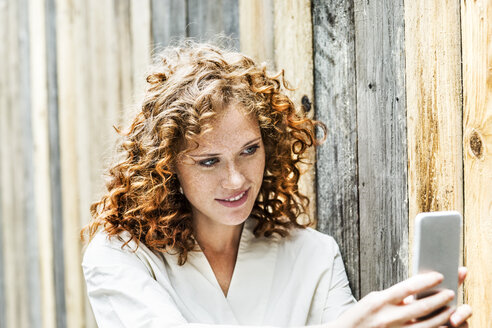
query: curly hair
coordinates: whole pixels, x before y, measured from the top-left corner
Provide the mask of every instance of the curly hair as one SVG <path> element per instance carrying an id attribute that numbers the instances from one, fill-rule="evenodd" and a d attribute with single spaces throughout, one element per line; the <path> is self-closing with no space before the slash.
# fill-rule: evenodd
<path id="1" fill-rule="evenodd" d="M 162 252 L 172 250 L 179 254 L 179 262 L 182 266 L 186 261 L 188 252 L 195 249 L 196 243 L 193 232 L 191 207 L 184 195 L 179 192 L 179 182 L 174 171 L 176 157 L 191 149 L 181 150 L 183 143 L 197 145 L 196 138 L 213 128 L 213 120 L 219 109 L 233 102 L 238 104 L 257 119 L 265 147 L 265 168 L 263 181 L 250 217 L 257 220 L 254 235 L 268 237 L 275 233 L 283 237 L 288 235 L 289 229 L 306 227 L 309 223 L 300 223 L 298 219 L 301 214 L 306 214 L 310 200 L 299 192 L 298 183 L 300 175 L 299 164 L 305 161 L 308 148 L 319 144 L 322 140 L 315 138 L 315 128 L 319 125 L 326 135 L 326 129 L 324 125 L 305 116 L 282 91 L 282 87 L 290 90 L 285 80 L 283 71 L 275 76 L 268 75 L 265 64 L 258 65 L 251 58 L 236 52 L 223 50 L 214 46 L 187 41 L 177 47 L 165 49 L 156 56 L 154 65 L 147 78 L 148 85 L 145 98 L 136 116 L 127 131 L 116 130 L 122 138 L 118 149 L 123 158 L 108 170 L 107 193 L 98 201 L 91 205 L 92 220 L 81 231 L 82 241 L 87 232 L 91 240 L 101 226 L 110 237 L 119 235 L 123 231 L 128 231 L 131 237 L 125 244 L 131 241 L 142 242 L 153 251 Z"/>

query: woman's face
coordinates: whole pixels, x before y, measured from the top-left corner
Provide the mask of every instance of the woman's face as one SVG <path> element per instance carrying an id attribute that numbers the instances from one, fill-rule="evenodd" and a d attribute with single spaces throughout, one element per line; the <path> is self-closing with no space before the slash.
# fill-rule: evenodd
<path id="1" fill-rule="evenodd" d="M 265 164 L 265 152 L 258 123 L 256 119 L 243 113 L 236 105 L 230 105 L 221 112 L 212 124 L 212 130 L 196 140 L 200 146 L 178 159 L 177 174 L 185 196 L 192 205 L 193 220 L 201 220 L 200 224 L 239 225 L 247 219 L 251 212 L 262 183 Z"/>

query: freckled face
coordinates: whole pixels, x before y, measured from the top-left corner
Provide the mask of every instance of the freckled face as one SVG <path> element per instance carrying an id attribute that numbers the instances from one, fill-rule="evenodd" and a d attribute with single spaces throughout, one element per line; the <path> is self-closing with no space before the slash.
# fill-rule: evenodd
<path id="1" fill-rule="evenodd" d="M 201 223 L 229 225 L 238 225 L 244 222 L 250 214 L 262 183 L 265 164 L 265 152 L 258 123 L 255 118 L 246 115 L 234 105 L 225 108 L 212 124 L 213 129 L 196 140 L 200 146 L 181 158 L 177 164 L 177 175 L 186 197 L 192 206 L 193 220 L 201 220 Z"/>

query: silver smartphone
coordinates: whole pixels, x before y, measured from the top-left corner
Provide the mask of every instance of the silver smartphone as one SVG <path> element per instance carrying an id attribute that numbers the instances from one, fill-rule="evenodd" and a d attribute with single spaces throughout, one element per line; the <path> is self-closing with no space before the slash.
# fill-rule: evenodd
<path id="1" fill-rule="evenodd" d="M 435 212 L 419 213 L 415 219 L 413 258 L 413 274 L 435 271 L 439 272 L 444 275 L 444 280 L 437 286 L 430 290 L 424 292 L 417 295 L 417 298 L 422 298 L 435 293 L 443 289 L 449 289 L 454 291 L 457 296 L 458 280 L 458 270 L 460 254 L 460 233 L 462 225 L 462 218 L 460 213 L 455 211 L 443 211 Z M 448 306 L 456 306 L 456 296 Z"/>

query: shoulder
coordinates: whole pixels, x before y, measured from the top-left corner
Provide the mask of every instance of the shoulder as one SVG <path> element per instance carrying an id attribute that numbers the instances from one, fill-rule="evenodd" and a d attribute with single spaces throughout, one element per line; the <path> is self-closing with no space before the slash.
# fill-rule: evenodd
<path id="1" fill-rule="evenodd" d="M 297 228 L 291 230 L 289 236 L 279 239 L 280 248 L 285 250 L 288 254 L 310 258 L 315 261 L 334 259 L 339 253 L 339 248 L 333 237 L 318 231 L 311 228 Z"/>
<path id="2" fill-rule="evenodd" d="M 127 265 L 136 266 L 145 266 L 142 259 L 149 256 L 155 256 L 146 246 L 141 243 L 137 244 L 134 240 L 130 241 L 125 245 L 125 242 L 131 239 L 129 232 L 123 232 L 116 236 L 109 237 L 107 233 L 103 231 L 99 231 L 89 243 L 85 250 L 82 263 L 83 267 L 114 266 L 123 266 Z"/>

